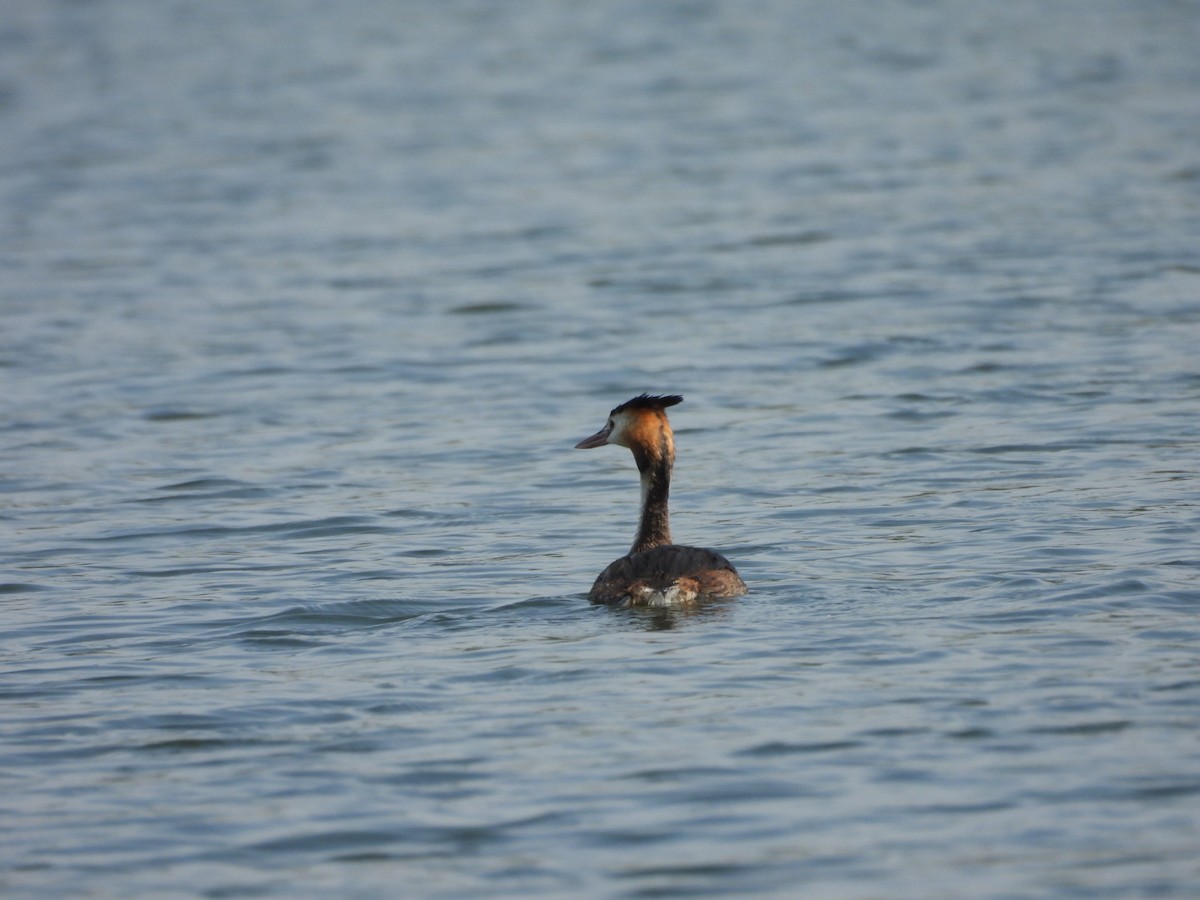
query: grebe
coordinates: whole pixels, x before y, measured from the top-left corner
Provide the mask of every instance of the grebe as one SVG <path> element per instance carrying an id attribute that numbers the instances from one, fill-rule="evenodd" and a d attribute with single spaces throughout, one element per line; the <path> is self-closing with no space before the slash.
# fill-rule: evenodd
<path id="1" fill-rule="evenodd" d="M 739 596 L 748 589 L 730 562 L 716 551 L 672 544 L 669 526 L 668 498 L 674 455 L 673 433 L 664 409 L 682 402 L 682 395 L 653 396 L 642 394 L 614 408 L 602 430 L 578 443 L 575 449 L 590 449 L 613 443 L 631 449 L 640 472 L 642 505 L 640 525 L 630 553 L 612 563 L 597 577 L 588 596 L 592 603 L 625 606 L 683 606 L 701 599 Z"/>

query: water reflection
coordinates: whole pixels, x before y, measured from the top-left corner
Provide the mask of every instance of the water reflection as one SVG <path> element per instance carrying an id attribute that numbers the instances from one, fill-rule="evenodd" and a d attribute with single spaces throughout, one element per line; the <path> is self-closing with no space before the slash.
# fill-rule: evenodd
<path id="1" fill-rule="evenodd" d="M 709 625 L 730 617 L 733 607 L 739 602 L 737 598 L 708 600 L 685 606 L 669 607 L 640 607 L 618 608 L 605 606 L 597 607 L 633 626 L 645 631 L 667 631 L 690 624 L 702 624 Z"/>

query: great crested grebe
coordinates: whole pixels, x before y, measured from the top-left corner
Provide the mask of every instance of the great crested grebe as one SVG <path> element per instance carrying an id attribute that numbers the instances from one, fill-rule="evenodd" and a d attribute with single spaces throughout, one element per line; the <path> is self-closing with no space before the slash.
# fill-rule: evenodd
<path id="1" fill-rule="evenodd" d="M 673 435 L 665 409 L 683 401 L 680 395 L 654 396 L 642 394 L 614 408 L 602 430 L 578 443 L 575 449 L 590 449 L 613 443 L 631 449 L 641 476 L 642 511 L 638 533 L 629 554 L 611 563 L 596 579 L 588 596 L 592 603 L 625 606 L 684 606 L 701 599 L 739 596 L 748 590 L 732 564 L 723 555 L 711 550 L 672 544 L 669 526 L 668 494 L 675 453 Z"/>

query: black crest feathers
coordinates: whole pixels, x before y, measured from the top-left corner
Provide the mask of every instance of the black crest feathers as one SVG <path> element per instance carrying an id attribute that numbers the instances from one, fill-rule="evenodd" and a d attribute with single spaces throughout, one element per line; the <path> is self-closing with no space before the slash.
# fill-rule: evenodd
<path id="1" fill-rule="evenodd" d="M 613 415 L 627 410 L 648 409 L 661 410 L 680 403 L 684 400 L 681 395 L 672 395 L 652 396 L 644 393 L 621 404 L 613 409 L 609 415 Z"/>

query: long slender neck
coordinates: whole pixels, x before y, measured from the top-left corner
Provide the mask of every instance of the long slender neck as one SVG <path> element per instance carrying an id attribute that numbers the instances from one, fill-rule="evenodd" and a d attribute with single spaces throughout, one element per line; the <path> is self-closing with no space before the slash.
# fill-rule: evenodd
<path id="1" fill-rule="evenodd" d="M 631 552 L 639 552 L 661 545 L 671 543 L 668 503 L 670 481 L 673 464 L 673 448 L 668 434 L 661 443 L 657 453 L 649 454 L 638 449 L 633 452 L 641 475 L 642 508 L 639 528 Z"/>

